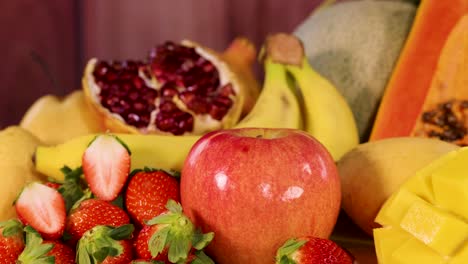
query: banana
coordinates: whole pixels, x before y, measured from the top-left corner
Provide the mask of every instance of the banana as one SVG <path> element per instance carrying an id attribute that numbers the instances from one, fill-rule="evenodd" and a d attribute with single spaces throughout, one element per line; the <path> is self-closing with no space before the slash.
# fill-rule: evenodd
<path id="1" fill-rule="evenodd" d="M 183 165 L 184 160 L 193 144 L 201 137 L 199 136 L 181 136 L 159 135 L 121 134 L 114 134 L 127 144 L 131 152 L 131 169 L 150 167 L 169 170 L 180 171 Z M 33 157 L 35 168 L 38 172 L 53 178 L 59 181 L 63 181 L 64 176 L 60 170 L 65 165 L 71 168 L 75 168 L 81 166 L 82 156 L 88 145 L 97 134 L 89 134 L 84 136 L 80 136 L 60 144 L 53 146 L 38 146 Z"/>
<path id="2" fill-rule="evenodd" d="M 265 78 L 261 94 L 253 108 L 248 115 L 237 124 L 233 128 L 257 127 L 268 128 L 287 128 L 298 129 L 302 128 L 302 122 L 300 108 L 297 98 L 288 81 L 285 68 L 282 64 L 275 63 L 269 58 L 267 53 L 267 56 L 264 61 Z"/>
<path id="3" fill-rule="evenodd" d="M 271 52 L 273 61 L 284 64 L 288 72 L 292 75 L 298 86 L 300 99 L 303 103 L 304 120 L 305 130 L 323 144 L 329 151 L 334 159 L 337 160 L 348 151 L 359 144 L 359 138 L 357 126 L 352 112 L 346 100 L 332 84 L 326 79 L 318 74 L 310 65 L 304 54 L 304 49 L 300 40 L 296 37 L 292 35 L 281 33 L 269 36 L 271 43 Z"/>

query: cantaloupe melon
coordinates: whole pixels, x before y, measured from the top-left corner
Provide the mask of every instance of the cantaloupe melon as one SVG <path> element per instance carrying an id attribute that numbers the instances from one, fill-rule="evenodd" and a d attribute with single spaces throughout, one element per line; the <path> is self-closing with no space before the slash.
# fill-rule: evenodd
<path id="1" fill-rule="evenodd" d="M 303 41 L 308 59 L 313 67 L 322 75 L 333 83 L 347 99 L 353 111 L 358 125 L 361 141 L 365 141 L 371 129 L 375 113 L 387 82 L 411 27 L 417 7 L 413 4 L 405 2 L 360 0 L 338 3 L 319 10 L 307 18 L 294 32 Z"/>

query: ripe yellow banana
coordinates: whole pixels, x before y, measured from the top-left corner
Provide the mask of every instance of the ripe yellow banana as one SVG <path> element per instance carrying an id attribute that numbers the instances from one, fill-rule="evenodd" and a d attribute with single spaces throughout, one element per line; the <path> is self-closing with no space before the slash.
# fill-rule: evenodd
<path id="1" fill-rule="evenodd" d="M 352 112 L 348 104 L 345 99 L 333 85 L 326 79 L 313 70 L 304 54 L 304 49 L 300 40 L 296 36 L 281 33 L 270 36 L 275 45 L 272 48 L 273 60 L 286 66 L 287 71 L 294 77 L 299 89 L 299 93 L 302 98 L 304 105 L 304 129 L 322 143 L 329 151 L 336 161 L 344 154 L 359 144 L 359 138 L 357 126 Z"/>
<path id="2" fill-rule="evenodd" d="M 287 128 L 298 129 L 302 128 L 302 122 L 299 104 L 297 98 L 288 82 L 285 66 L 274 62 L 268 57 L 264 60 L 265 78 L 262 91 L 256 103 L 250 113 L 235 126 L 235 128 L 251 127 L 274 128 Z"/>
<path id="3" fill-rule="evenodd" d="M 131 152 L 131 165 L 132 169 L 148 167 L 170 170 L 180 171 L 182 167 L 184 160 L 193 144 L 201 137 L 199 136 L 181 136 L 159 135 L 121 134 L 114 134 L 127 144 Z M 96 134 L 90 134 L 83 136 L 77 137 L 64 143 L 53 146 L 37 146 L 34 156 L 34 162 L 36 170 L 43 174 L 53 178 L 62 182 L 64 176 L 60 170 L 65 165 L 74 168 L 81 166 L 82 156 L 85 150 Z"/>

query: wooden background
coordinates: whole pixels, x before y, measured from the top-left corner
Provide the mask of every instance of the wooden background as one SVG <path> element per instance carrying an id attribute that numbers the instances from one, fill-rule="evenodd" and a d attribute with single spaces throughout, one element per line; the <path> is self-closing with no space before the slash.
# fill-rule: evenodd
<path id="1" fill-rule="evenodd" d="M 60 0 L 37 1 L 33 0 L 0 1 L 0 49 L 2 53 L 2 60 L 0 64 L 0 128 L 18 123 L 26 110 L 36 99 L 45 94 L 53 94 L 62 96 L 80 87 L 80 80 L 84 64 L 92 56 L 109 59 L 140 58 L 145 56 L 151 47 L 166 40 L 192 39 L 214 49 L 221 50 L 236 36 L 243 35 L 251 39 L 258 47 L 268 33 L 281 31 L 290 32 L 316 7 L 320 0 L 175 0 L 168 1 L 156 0 L 141 0 L 137 1 L 121 0 L 70 0 L 66 1 Z"/>

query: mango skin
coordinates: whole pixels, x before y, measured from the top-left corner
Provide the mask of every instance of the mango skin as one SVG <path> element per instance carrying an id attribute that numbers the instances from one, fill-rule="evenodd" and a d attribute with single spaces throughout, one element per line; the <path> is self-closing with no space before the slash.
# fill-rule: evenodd
<path id="1" fill-rule="evenodd" d="M 50 145 L 59 144 L 76 137 L 92 133 L 104 132 L 106 130 L 102 121 L 92 110 L 86 101 L 82 90 L 76 90 L 62 98 L 54 95 L 45 95 L 36 100 L 30 107 L 24 115 L 20 123 L 20 127 L 24 128 L 36 136 L 43 144 Z"/>
<path id="2" fill-rule="evenodd" d="M 404 137 L 402 138 L 394 138 L 382 140 L 361 144 L 346 154 L 337 162 L 342 188 L 342 207 L 354 222 L 369 235 L 373 236 L 372 229 L 378 227 L 374 220 L 382 205 L 390 195 L 396 191 L 400 186 L 405 181 L 419 170 L 446 153 L 460 148 L 453 144 L 434 139 L 410 137 Z"/>
<path id="3" fill-rule="evenodd" d="M 28 183 L 34 181 L 44 181 L 46 178 L 38 172 L 36 172 L 31 158 L 35 149 L 41 142 L 32 134 L 18 126 L 10 126 L 0 131 L 0 190 L 0 221 L 4 221 L 17 216 L 13 204 L 23 187 Z"/>
<path id="4" fill-rule="evenodd" d="M 376 221 L 384 227 L 374 229 L 374 237 L 379 264 L 398 263 L 402 264 L 411 263 L 468 263 L 468 219 L 465 215 L 468 198 L 465 192 L 468 188 L 468 147 L 464 147 L 444 155 L 416 173 L 405 182 L 384 204 L 376 217 Z"/>

